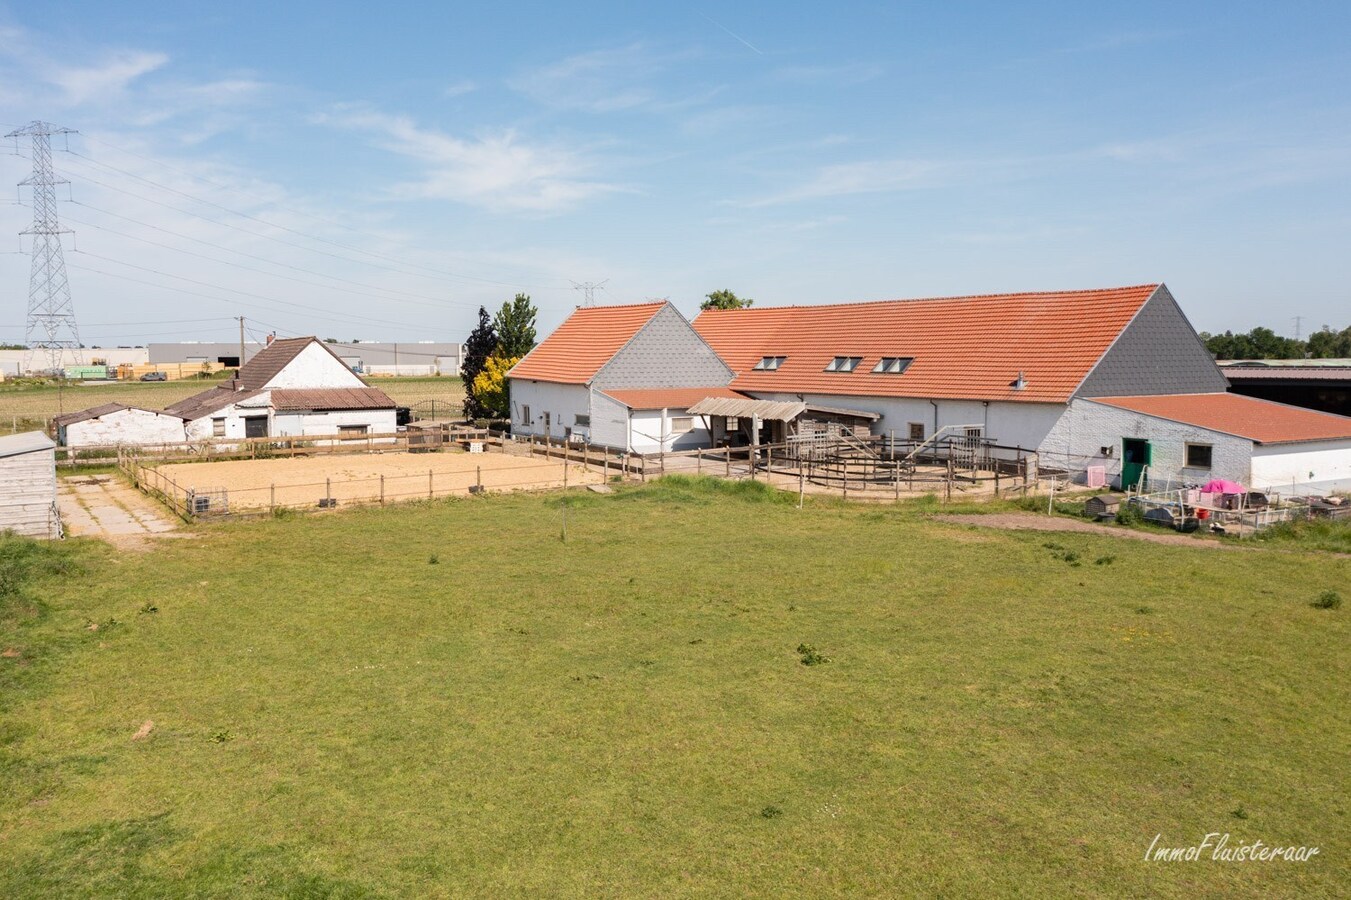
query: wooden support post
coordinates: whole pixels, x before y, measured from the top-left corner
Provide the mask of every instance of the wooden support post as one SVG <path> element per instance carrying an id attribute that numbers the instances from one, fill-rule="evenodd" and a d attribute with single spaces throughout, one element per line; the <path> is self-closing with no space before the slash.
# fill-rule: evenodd
<path id="1" fill-rule="evenodd" d="M 476 467 L 476 485 L 478 489 L 478 493 L 482 493 L 481 464 Z"/>
<path id="2" fill-rule="evenodd" d="M 609 481 L 608 466 L 608 452 L 603 452 L 602 460 L 603 472 L 603 481 L 608 484 Z"/>
<path id="3" fill-rule="evenodd" d="M 766 450 L 767 456 L 767 463 L 766 467 L 767 475 L 767 483 L 772 482 L 772 456 L 773 444 L 767 446 Z"/>
<path id="4" fill-rule="evenodd" d="M 994 496 L 997 500 L 1000 495 L 1000 475 L 997 461 L 994 464 Z"/>
<path id="5" fill-rule="evenodd" d="M 379 503 L 383 506 L 385 502 L 385 476 L 382 472 L 379 477 L 380 488 Z"/>
<path id="6" fill-rule="evenodd" d="M 702 448 L 696 451 L 696 473 L 700 475 L 702 474 L 702 457 L 703 451 Z"/>
<path id="7" fill-rule="evenodd" d="M 565 491 L 568 487 L 568 461 L 566 456 L 563 461 L 563 487 Z"/>
<path id="8" fill-rule="evenodd" d="M 434 496 L 433 480 L 434 470 L 429 469 L 428 474 L 428 498 L 432 499 Z"/>
<path id="9" fill-rule="evenodd" d="M 801 509 L 803 505 L 805 490 L 805 470 L 799 467 L 799 499 L 798 508 Z"/>
<path id="10" fill-rule="evenodd" d="M 730 479 L 731 471 L 731 448 L 730 445 L 725 448 L 725 459 L 726 469 L 725 476 Z"/>
<path id="11" fill-rule="evenodd" d="M 326 489 L 325 500 L 329 502 L 325 505 L 331 505 L 331 478 L 326 477 Z"/>
<path id="12" fill-rule="evenodd" d="M 947 471 L 945 483 L 945 502 L 950 501 L 951 497 L 952 482 L 954 475 L 953 459 L 949 456 L 947 460 Z"/>
<path id="13" fill-rule="evenodd" d="M 275 481 L 270 486 L 269 513 L 275 513 Z"/>

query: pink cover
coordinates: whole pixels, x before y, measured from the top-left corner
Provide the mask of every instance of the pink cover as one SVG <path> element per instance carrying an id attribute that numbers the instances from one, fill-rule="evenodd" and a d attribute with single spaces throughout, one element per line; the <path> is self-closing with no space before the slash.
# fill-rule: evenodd
<path id="1" fill-rule="evenodd" d="M 1208 482 L 1202 487 L 1203 492 L 1215 494 L 1240 494 L 1245 493 L 1245 488 L 1241 485 L 1232 481 L 1220 479 L 1216 479 Z"/>

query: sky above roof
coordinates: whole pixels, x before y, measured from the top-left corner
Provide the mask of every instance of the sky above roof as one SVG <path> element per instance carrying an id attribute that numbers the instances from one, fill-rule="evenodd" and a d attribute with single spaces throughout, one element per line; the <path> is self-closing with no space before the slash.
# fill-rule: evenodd
<path id="1" fill-rule="evenodd" d="M 481 303 L 494 308 L 520 290 L 533 295 L 546 334 L 582 299 L 571 282 L 606 281 L 597 302 L 632 303 L 667 296 L 690 318 L 703 294 L 723 287 L 770 305 L 1099 287 L 1165 281 L 1198 329 L 1272 327 L 1283 333 L 1348 323 L 1351 258 L 1344 246 L 1351 219 L 1351 59 L 1344 50 L 1351 10 L 1347 5 L 1205 4 L 748 4 L 702 8 L 624 4 L 256 4 L 0 3 L 0 135 L 38 118 L 81 132 L 53 142 L 59 172 L 71 289 L 86 344 L 235 338 L 241 314 L 251 334 L 318 334 L 342 339 L 463 340 Z M 23 340 L 28 259 L 0 253 L 0 342 Z M 27 249 L 28 207 L 0 201 L 0 248 Z M 0 184 L 16 184 L 30 173 L 25 156 L 0 155 Z"/>

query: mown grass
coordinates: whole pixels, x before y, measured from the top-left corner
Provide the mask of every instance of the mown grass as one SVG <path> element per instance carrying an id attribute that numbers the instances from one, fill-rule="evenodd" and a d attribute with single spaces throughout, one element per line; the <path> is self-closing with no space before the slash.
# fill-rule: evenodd
<path id="1" fill-rule="evenodd" d="M 1301 552 L 1211 551 L 1093 535 L 1002 532 L 929 522 L 927 503 L 870 509 L 773 493 L 758 485 L 672 478 L 612 495 L 501 496 L 217 526 L 134 557 L 88 541 L 58 549 L 64 572 L 28 561 L 18 589 L 38 613 L 7 620 L 0 793 L 0 896 L 103 896 L 1282 896 L 1346 894 L 1347 612 L 1310 603 L 1349 581 L 1351 560 Z M 1323 848 L 1310 863 L 1144 863 L 1150 840 L 1190 846 L 1208 832 Z M 147 740 L 130 740 L 147 719 L 156 724 Z"/>

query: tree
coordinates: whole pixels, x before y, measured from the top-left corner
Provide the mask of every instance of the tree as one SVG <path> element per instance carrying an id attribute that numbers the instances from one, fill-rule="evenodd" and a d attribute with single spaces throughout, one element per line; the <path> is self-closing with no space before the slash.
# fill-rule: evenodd
<path id="1" fill-rule="evenodd" d="M 1329 326 L 1325 326 L 1320 330 L 1311 334 L 1307 342 L 1308 356 L 1312 358 L 1351 358 L 1351 325 L 1339 332 L 1335 332 Z"/>
<path id="2" fill-rule="evenodd" d="M 504 356 L 521 358 L 536 345 L 536 330 L 535 325 L 538 310 L 532 305 L 529 295 L 518 292 L 512 301 L 504 303 L 494 318 L 493 325 L 496 332 L 499 347 Z"/>
<path id="3" fill-rule="evenodd" d="M 723 289 L 714 291 L 706 295 L 707 299 L 700 306 L 701 310 L 717 309 L 722 310 L 738 309 L 749 307 L 755 302 L 751 298 L 740 298 L 730 290 Z"/>
<path id="4" fill-rule="evenodd" d="M 479 312 L 479 322 L 466 341 L 465 354 L 460 373 L 466 389 L 465 410 L 466 416 L 470 418 L 483 418 L 484 414 L 475 397 L 474 386 L 476 378 L 483 370 L 490 355 L 496 350 L 498 339 L 492 320 L 485 308 L 481 306 Z"/>
<path id="5" fill-rule="evenodd" d="M 508 383 L 506 377 L 507 373 L 522 357 L 505 355 L 499 350 L 488 357 L 483 368 L 475 378 L 472 387 L 472 393 L 480 409 L 481 417 L 492 418 L 506 418 L 510 416 Z"/>

